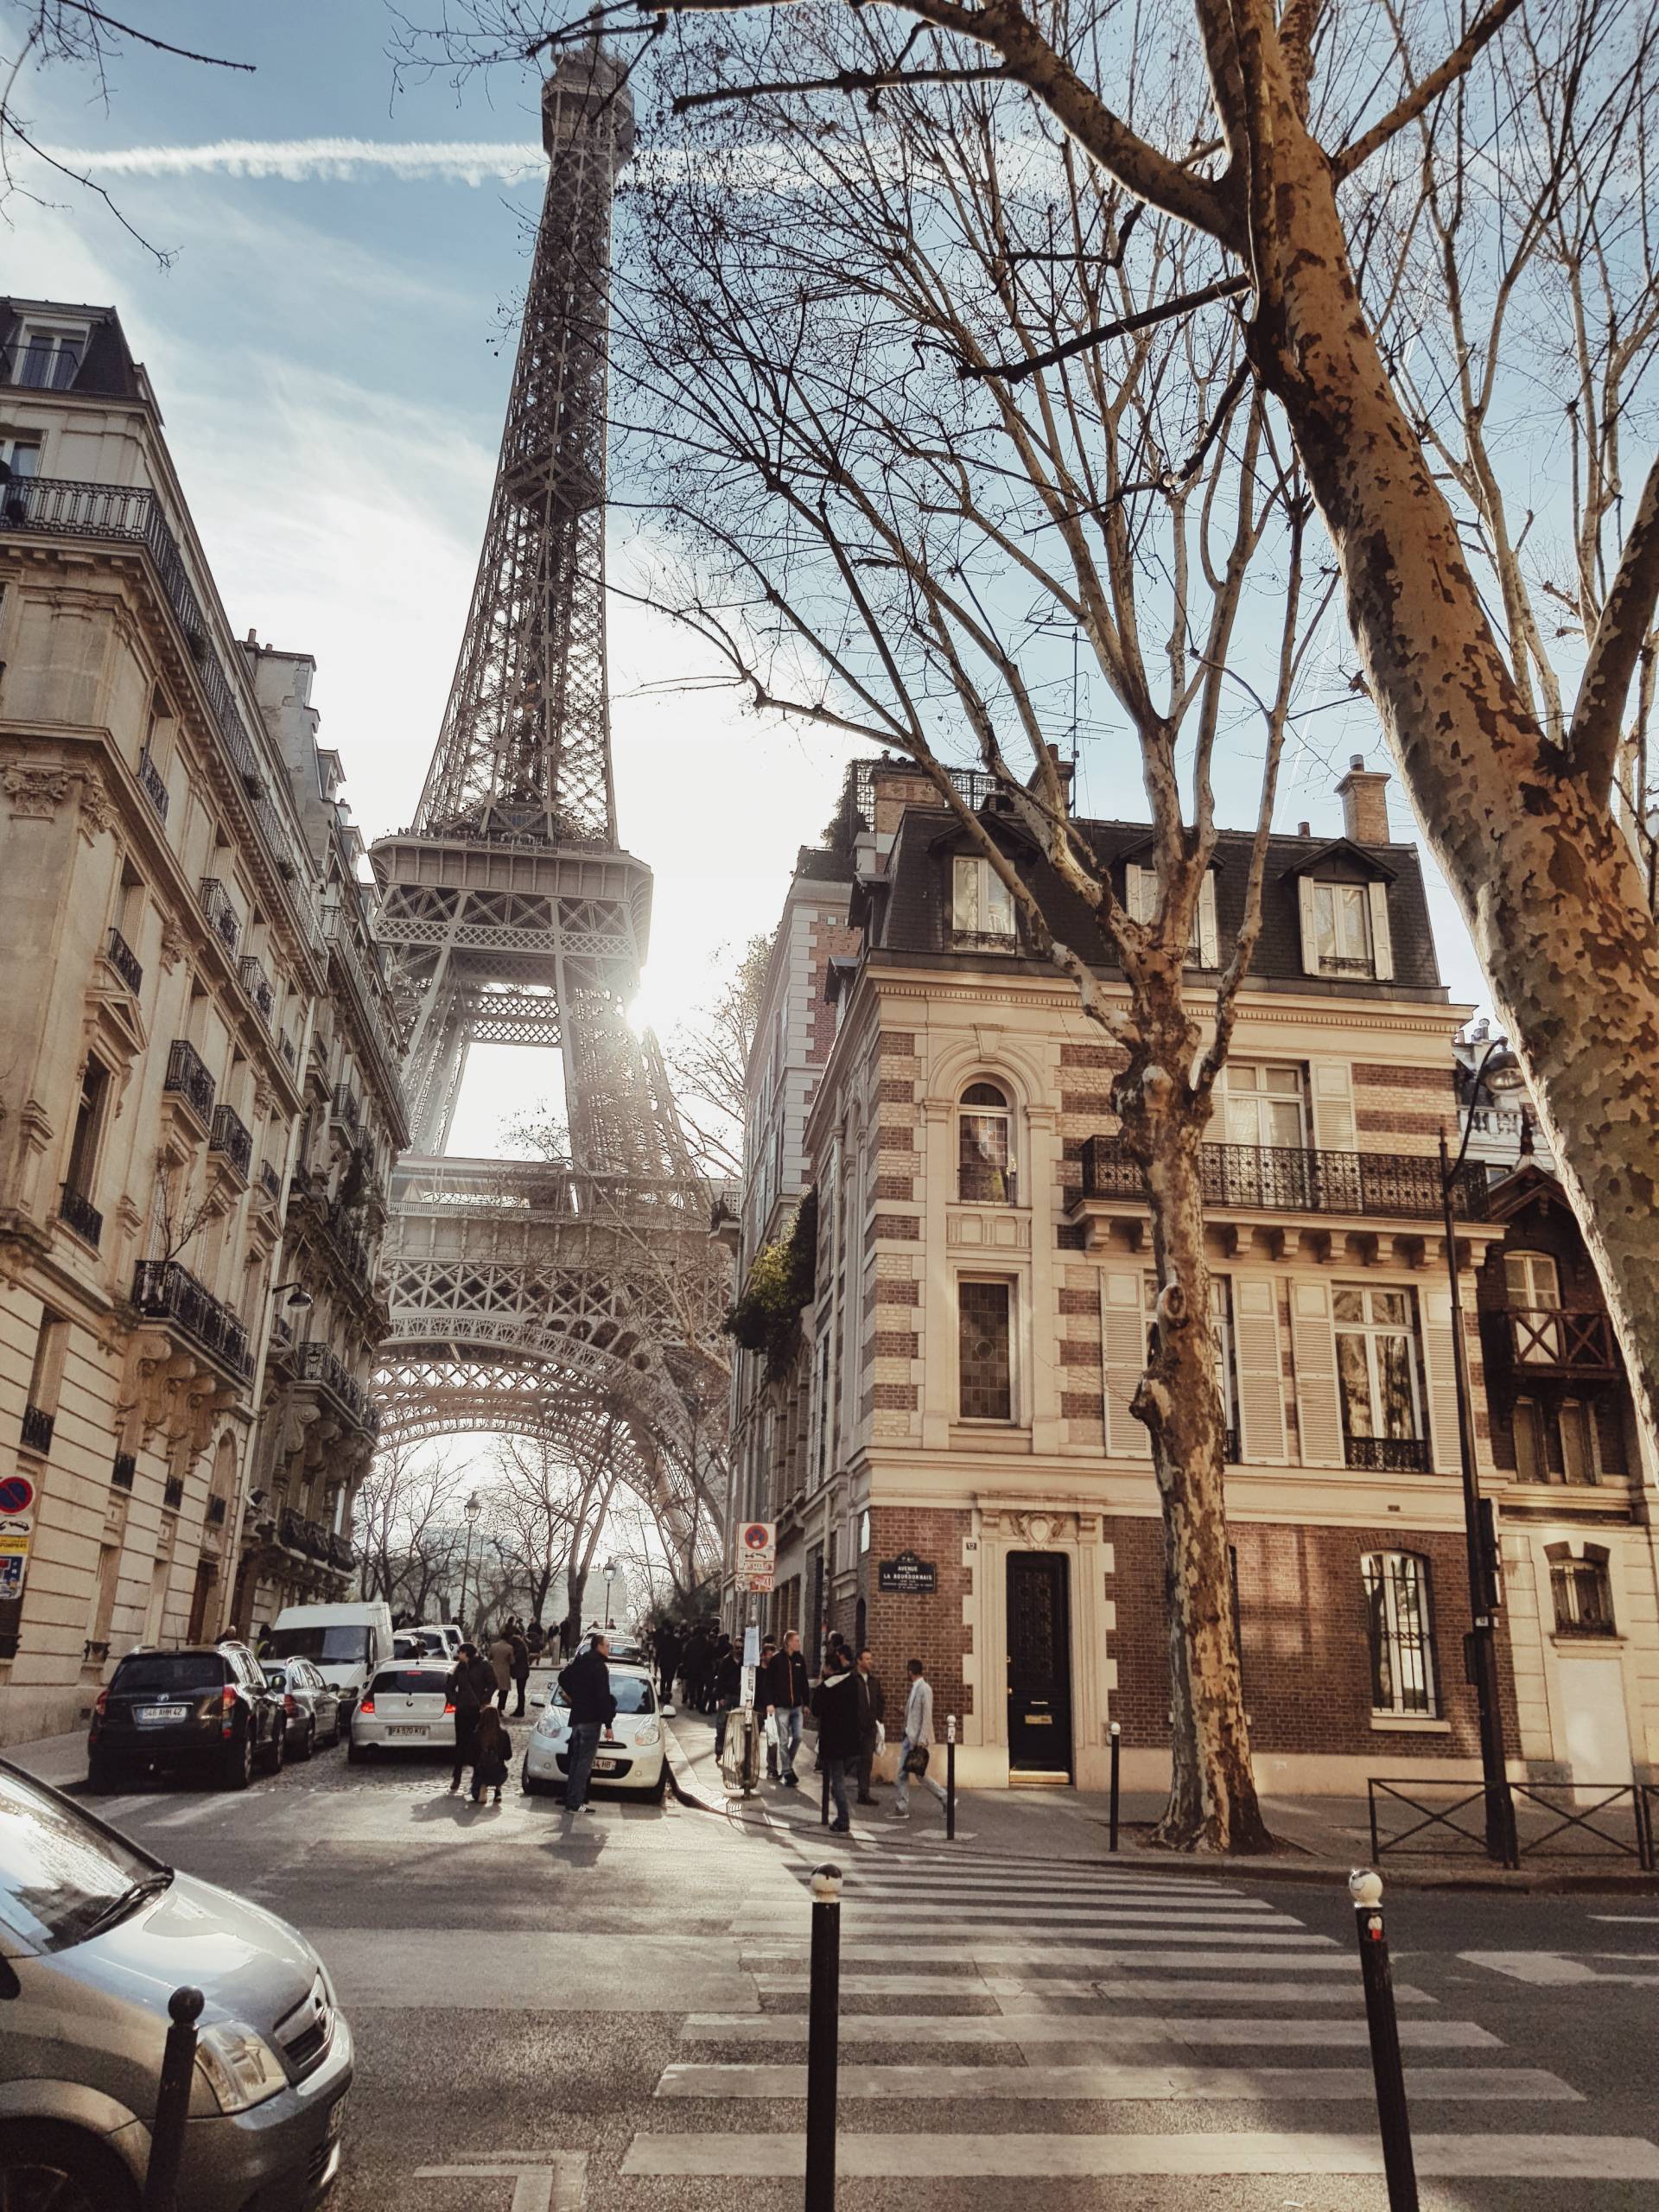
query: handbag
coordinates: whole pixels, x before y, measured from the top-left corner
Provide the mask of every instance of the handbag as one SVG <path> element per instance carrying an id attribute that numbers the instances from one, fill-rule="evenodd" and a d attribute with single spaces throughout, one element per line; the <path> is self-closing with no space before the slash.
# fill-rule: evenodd
<path id="1" fill-rule="evenodd" d="M 912 1745 L 905 1762 L 906 1773 L 918 1778 L 925 1777 L 928 1768 L 930 1754 L 929 1747 L 923 1745 Z"/>

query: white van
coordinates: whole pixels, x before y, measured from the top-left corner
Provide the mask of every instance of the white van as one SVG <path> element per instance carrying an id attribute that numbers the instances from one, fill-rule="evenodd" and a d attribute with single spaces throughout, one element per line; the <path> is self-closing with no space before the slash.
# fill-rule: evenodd
<path id="1" fill-rule="evenodd" d="M 260 1657 L 301 1657 L 314 1662 L 328 1682 L 344 1692 L 349 1703 L 343 1719 L 348 1718 L 377 1666 L 395 1656 L 390 1607 L 384 1601 L 294 1605 L 282 1609 L 261 1647 Z"/>

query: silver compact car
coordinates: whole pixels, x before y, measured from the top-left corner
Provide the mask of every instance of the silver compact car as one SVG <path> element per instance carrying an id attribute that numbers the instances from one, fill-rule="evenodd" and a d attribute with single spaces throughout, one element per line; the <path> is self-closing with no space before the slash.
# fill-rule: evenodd
<path id="1" fill-rule="evenodd" d="M 264 1661 L 263 1670 L 269 1687 L 283 1699 L 286 1717 L 285 1758 L 289 1761 L 308 1759 L 319 1746 L 335 1746 L 341 1741 L 347 1695 L 330 1683 L 309 1661 L 301 1658 Z"/>
<path id="2" fill-rule="evenodd" d="M 389 1751 L 442 1749 L 453 1752 L 455 1741 L 454 1708 L 445 1688 L 452 1668 L 440 1662 L 397 1662 L 378 1667 L 352 1716 L 347 1758 L 353 1765 Z"/>
<path id="3" fill-rule="evenodd" d="M 47 1785 L 0 1759 L 0 2205 L 50 2206 L 53 2212 L 138 2212 L 174 1989 L 191 1984 L 205 1993 L 176 2212 L 308 2212 L 326 2201 L 336 2178 L 354 2051 L 321 1959 L 296 1930 L 261 1908 L 168 1867 Z"/>

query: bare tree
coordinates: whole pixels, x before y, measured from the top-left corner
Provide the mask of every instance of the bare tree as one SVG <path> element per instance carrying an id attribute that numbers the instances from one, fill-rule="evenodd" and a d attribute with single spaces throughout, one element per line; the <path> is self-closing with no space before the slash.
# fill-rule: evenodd
<path id="1" fill-rule="evenodd" d="M 711 1179 L 741 1178 L 746 1068 L 753 1042 L 772 940 L 770 935 L 756 934 L 740 950 L 722 945 L 713 958 L 721 980 L 712 996 L 672 1031 L 664 1046 L 664 1061 L 673 1086 L 676 1109 L 696 1162 Z"/>
<path id="2" fill-rule="evenodd" d="M 1238 303 L 1249 382 L 1291 438 L 1334 553 L 1360 671 L 1426 834 L 1471 933 L 1606 1291 L 1651 1452 L 1659 1453 L 1659 1272 L 1652 1264 L 1652 1207 L 1659 1183 L 1659 947 L 1647 867 L 1617 798 L 1619 770 L 1639 811 L 1659 596 L 1659 461 L 1627 489 L 1622 456 L 1631 438 L 1650 444 L 1654 268 L 1649 175 L 1659 25 L 1643 0 L 1491 0 L 1475 14 L 1427 0 L 1198 0 L 1160 10 L 1030 9 L 1016 0 L 899 0 L 850 10 L 854 56 L 804 72 L 782 31 L 798 16 L 768 0 L 640 0 L 638 35 L 678 44 L 696 73 L 681 102 L 816 116 L 825 92 L 881 105 L 950 80 L 1015 85 L 1103 190 L 1185 231 L 1193 282 L 1156 302 L 1160 315 L 1189 316 L 1224 288 Z M 512 0 L 464 0 L 437 46 L 459 64 L 543 55 L 591 35 L 585 18 Z M 1547 426 L 1580 474 L 1570 524 L 1532 531 L 1505 421 Z M 1020 327 L 1024 261 L 961 362 L 969 377 L 1045 375 Z M 1061 340 L 1077 359 L 1133 340 L 1115 305 Z M 1051 241 L 1084 278 L 1109 271 L 1116 232 Z"/>
<path id="3" fill-rule="evenodd" d="M 359 1554 L 359 1584 L 365 1599 L 383 1599 L 396 1610 L 410 1610 L 418 1620 L 448 1560 L 444 1516 L 453 1484 L 449 1460 L 426 1444 L 399 1440 L 385 1444 L 371 1463 L 357 1491 L 353 1510 L 353 1535 Z"/>

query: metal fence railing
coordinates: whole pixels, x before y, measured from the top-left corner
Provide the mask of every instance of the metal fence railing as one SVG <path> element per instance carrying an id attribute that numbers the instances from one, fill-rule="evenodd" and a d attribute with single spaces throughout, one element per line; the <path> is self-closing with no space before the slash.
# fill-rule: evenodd
<path id="1" fill-rule="evenodd" d="M 1574 1782 L 1511 1782 L 1508 1786 L 1515 1815 L 1517 1859 L 1577 1863 L 1630 1860 L 1643 1872 L 1659 1872 L 1659 1784 L 1634 1783 L 1605 1783 Z M 1487 1853 L 1485 1792 L 1480 1781 L 1370 1778 L 1368 1786 L 1371 1849 L 1374 1860 L 1416 1857 L 1486 1858 Z"/>

